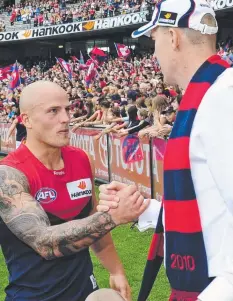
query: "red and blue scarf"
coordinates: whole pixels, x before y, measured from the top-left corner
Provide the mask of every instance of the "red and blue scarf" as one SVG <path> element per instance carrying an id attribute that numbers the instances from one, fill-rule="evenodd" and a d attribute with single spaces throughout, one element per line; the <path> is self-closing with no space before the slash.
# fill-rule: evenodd
<path id="1" fill-rule="evenodd" d="M 166 271 L 172 290 L 170 301 L 185 300 L 196 301 L 198 296 L 213 280 L 209 278 L 208 271 L 208 265 L 199 211 L 197 200 L 191 174 L 189 153 L 190 137 L 194 120 L 201 101 L 208 90 L 216 80 L 226 69 L 230 67 L 228 63 L 221 59 L 218 55 L 214 55 L 207 60 L 197 71 L 189 84 L 181 103 L 173 129 L 168 142 L 164 159 L 164 195 L 163 202 L 156 230 L 152 240 L 147 263 L 144 273 L 141 289 L 139 294 L 138 301 L 145 301 L 148 297 L 163 260 L 163 237 L 165 237 L 166 244 L 165 255 L 165 261 Z M 162 222 L 163 212 L 164 210 L 164 220 L 165 230 Z"/>

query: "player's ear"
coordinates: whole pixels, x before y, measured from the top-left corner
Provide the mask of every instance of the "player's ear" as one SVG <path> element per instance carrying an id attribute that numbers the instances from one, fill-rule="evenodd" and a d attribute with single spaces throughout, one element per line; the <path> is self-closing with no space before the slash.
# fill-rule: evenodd
<path id="1" fill-rule="evenodd" d="M 21 115 L 22 121 L 26 128 L 31 129 L 32 128 L 31 124 L 30 119 L 27 113 L 22 113 Z"/>

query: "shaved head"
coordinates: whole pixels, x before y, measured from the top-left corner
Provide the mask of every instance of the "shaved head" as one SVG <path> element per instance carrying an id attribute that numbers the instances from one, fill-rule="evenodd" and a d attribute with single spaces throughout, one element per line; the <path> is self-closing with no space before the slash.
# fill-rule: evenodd
<path id="1" fill-rule="evenodd" d="M 69 144 L 69 129 L 70 115 L 69 113 L 70 105 L 67 94 L 60 86 L 55 83 L 44 81 L 38 81 L 27 86 L 22 92 L 20 100 L 20 108 L 22 120 L 27 130 L 27 143 L 34 143 L 34 145 L 44 145 L 55 147 L 60 147 Z"/>
<path id="2" fill-rule="evenodd" d="M 57 95 L 67 97 L 65 90 L 61 88 L 58 84 L 52 82 L 46 81 L 38 81 L 36 82 L 31 84 L 24 88 L 21 94 L 20 101 L 20 109 L 21 113 L 29 112 L 33 110 L 36 106 L 42 105 L 49 102 L 51 100 Z"/>

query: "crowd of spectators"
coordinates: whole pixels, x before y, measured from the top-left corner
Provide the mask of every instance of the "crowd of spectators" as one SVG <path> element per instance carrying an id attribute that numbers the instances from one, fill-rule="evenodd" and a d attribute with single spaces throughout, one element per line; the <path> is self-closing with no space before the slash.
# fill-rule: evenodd
<path id="1" fill-rule="evenodd" d="M 100 135 L 111 132 L 115 132 L 122 136 L 136 132 L 139 132 L 139 137 L 143 137 L 146 135 L 150 137 L 169 137 L 183 93 L 179 87 L 168 86 L 164 81 L 158 62 L 150 55 L 146 53 L 139 55 L 132 55 L 130 59 L 126 62 L 119 58 L 110 58 L 102 65 L 97 68 L 97 75 L 87 87 L 86 78 L 88 66 L 85 68 L 77 62 L 69 61 L 73 71 L 73 76 L 72 80 L 68 80 L 68 74 L 61 68 L 59 64 L 49 64 L 49 60 L 44 63 L 38 62 L 31 68 L 26 62 L 25 66 L 20 66 L 21 84 L 13 91 L 8 90 L 9 79 L 0 81 L 0 121 L 8 122 L 12 122 L 18 111 L 20 95 L 23 88 L 27 85 L 38 80 L 42 80 L 55 82 L 66 90 L 71 106 L 71 124 L 73 131 L 82 126 L 99 126 L 104 127 L 103 131 Z M 233 42 L 230 36 L 224 41 L 219 41 L 218 46 L 218 54 L 228 61 L 233 66 Z"/>
<path id="2" fill-rule="evenodd" d="M 0 120 L 3 122 L 12 122 L 17 115 L 19 104 L 20 94 L 23 88 L 30 83 L 39 80 L 51 81 L 57 83 L 66 90 L 71 106 L 71 124 L 73 131 L 81 126 L 99 126 L 104 127 L 103 132 L 101 135 L 111 131 L 116 132 L 121 136 L 133 133 L 138 131 L 140 137 L 147 135 L 151 137 L 159 136 L 168 137 L 173 124 L 178 106 L 182 96 L 182 91 L 177 87 L 167 86 L 163 81 L 163 76 L 159 69 L 158 65 L 151 56 L 141 58 L 135 57 L 126 63 L 119 59 L 110 59 L 102 66 L 98 68 L 98 77 L 87 87 L 85 82 L 86 70 L 80 69 L 78 63 L 71 62 L 73 70 L 73 79 L 70 81 L 65 73 L 57 63 L 45 73 L 38 65 L 28 70 L 21 67 L 21 85 L 16 88 L 13 92 L 8 90 L 8 84 L 9 78 L 0 82 L 0 104 L 1 116 Z"/>
<path id="3" fill-rule="evenodd" d="M 104 18 L 111 17 L 122 14 L 132 13 L 147 9 L 148 3 L 146 0 L 100 0 L 96 1 L 92 0 L 84 1 L 78 1 L 77 3 L 67 4 L 66 0 L 61 0 L 60 2 L 57 0 L 46 0 L 42 1 L 38 1 L 24 2 L 17 5 L 9 6 L 6 9 L 12 26 L 18 22 L 23 22 L 23 24 L 30 24 L 37 26 L 55 25 L 74 22 L 92 20 L 99 18 Z M 157 0 L 153 0 L 155 3 Z"/>

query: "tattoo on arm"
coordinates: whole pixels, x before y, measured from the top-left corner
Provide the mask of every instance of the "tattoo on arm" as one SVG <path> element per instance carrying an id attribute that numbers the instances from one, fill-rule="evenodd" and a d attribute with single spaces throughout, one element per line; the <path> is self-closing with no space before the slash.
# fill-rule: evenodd
<path id="1" fill-rule="evenodd" d="M 67 222 L 63 224 L 51 227 L 47 214 L 36 200 L 30 195 L 28 182 L 24 174 L 13 168 L 1 165 L 0 168 L 0 215 L 7 227 L 22 241 L 31 247 L 45 259 L 50 260 L 58 257 L 67 256 L 78 252 L 89 246 L 112 230 L 116 225 L 108 213 L 96 213 L 84 219 Z"/>

